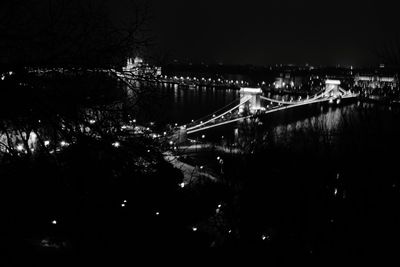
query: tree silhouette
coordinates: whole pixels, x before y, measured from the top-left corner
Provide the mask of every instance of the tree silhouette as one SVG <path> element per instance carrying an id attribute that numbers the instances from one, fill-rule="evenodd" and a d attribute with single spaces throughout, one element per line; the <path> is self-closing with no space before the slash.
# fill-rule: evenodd
<path id="1" fill-rule="evenodd" d="M 69 66 L 92 67 L 109 67 L 121 64 L 123 59 L 150 43 L 150 38 L 148 27 L 150 16 L 148 3 L 141 1 L 131 1 L 125 13 L 129 15 L 124 19 L 116 18 L 116 11 L 111 10 L 114 4 L 107 0 L 94 1 L 88 0 L 78 0 L 18 1 L 7 0 L 2 3 L 3 7 L 0 12 L 0 30 L 2 34 L 2 41 L 0 45 L 0 61 L 3 65 L 22 66 Z"/>

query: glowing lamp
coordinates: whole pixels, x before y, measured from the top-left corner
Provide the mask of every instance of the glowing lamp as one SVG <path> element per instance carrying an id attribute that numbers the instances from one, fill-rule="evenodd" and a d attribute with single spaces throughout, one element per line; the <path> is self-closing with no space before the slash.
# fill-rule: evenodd
<path id="1" fill-rule="evenodd" d="M 340 80 L 333 80 L 327 79 L 325 82 L 325 84 L 334 85 L 340 85 L 341 84 Z"/>
<path id="2" fill-rule="evenodd" d="M 112 145 L 117 148 L 120 147 L 120 143 L 118 142 L 114 142 Z"/>

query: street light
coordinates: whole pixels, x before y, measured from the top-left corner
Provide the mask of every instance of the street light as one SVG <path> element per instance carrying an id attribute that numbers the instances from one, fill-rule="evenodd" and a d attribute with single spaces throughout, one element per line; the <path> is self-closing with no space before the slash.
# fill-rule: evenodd
<path id="1" fill-rule="evenodd" d="M 120 142 L 115 142 L 111 144 L 113 145 L 112 146 L 116 147 L 116 148 L 120 147 Z"/>

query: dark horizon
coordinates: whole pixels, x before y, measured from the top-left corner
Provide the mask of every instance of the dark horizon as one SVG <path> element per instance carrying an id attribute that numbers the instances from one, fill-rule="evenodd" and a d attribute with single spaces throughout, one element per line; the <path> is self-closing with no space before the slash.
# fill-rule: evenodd
<path id="1" fill-rule="evenodd" d="M 270 68 L 274 69 L 281 68 L 304 68 L 325 69 L 332 69 L 336 68 L 343 69 L 363 70 L 372 69 L 385 69 L 396 70 L 400 68 L 396 65 L 390 64 L 386 64 L 380 61 L 372 62 L 368 64 L 359 65 L 325 64 L 327 65 L 321 64 L 301 63 L 297 64 L 291 63 L 283 63 L 261 64 L 253 64 L 249 63 L 245 64 L 233 63 L 214 62 L 206 61 L 192 61 L 189 59 L 181 59 L 175 58 L 168 62 L 166 66 L 172 66 L 176 65 L 192 67 L 202 67 L 241 68 L 257 68 L 255 69 L 264 68 Z"/>
<path id="2" fill-rule="evenodd" d="M 397 26 L 396 15 L 397 5 L 388 0 L 377 1 L 373 0 L 327 1 L 323 3 L 313 0 L 299 3 L 292 0 L 260 2 L 250 0 L 244 5 L 221 0 L 215 3 L 209 0 L 188 2 L 180 0 L 163 1 L 157 0 L 124 0 L 114 1 L 108 0 L 96 1 L 96 5 L 89 1 L 69 1 L 66 7 L 62 1 L 38 2 L 31 0 L 22 5 L 8 0 L 0 13 L 3 23 L 1 27 L 3 34 L 0 57 L 0 64 L 7 65 L 69 65 L 107 66 L 123 63 L 127 56 L 139 55 L 167 63 L 173 61 L 211 64 L 269 66 L 278 65 L 349 66 L 358 67 L 377 66 L 381 63 L 399 65 L 400 59 L 399 50 L 400 30 Z"/>
<path id="3" fill-rule="evenodd" d="M 374 66 L 384 61 L 379 54 L 379 50 L 396 41 L 400 31 L 396 26 L 396 4 L 389 0 L 377 1 L 373 0 L 361 1 L 312 1 L 301 2 L 289 0 L 264 2 L 248 1 L 244 4 L 233 3 L 225 0 L 214 3 L 210 0 L 189 2 L 180 0 L 165 1 L 151 0 L 154 17 L 153 25 L 157 45 L 169 53 L 172 59 L 189 62 L 203 62 L 208 64 L 245 65 L 256 65 L 260 66 L 280 64 L 313 65 L 335 66 L 339 65 L 356 66 Z"/>

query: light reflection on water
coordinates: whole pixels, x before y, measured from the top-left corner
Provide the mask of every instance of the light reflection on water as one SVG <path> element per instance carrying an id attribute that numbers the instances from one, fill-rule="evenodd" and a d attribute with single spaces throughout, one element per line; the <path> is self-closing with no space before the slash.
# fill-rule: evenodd
<path id="1" fill-rule="evenodd" d="M 275 141 L 276 142 L 291 140 L 295 134 L 301 131 L 308 131 L 317 129 L 326 133 L 333 134 L 339 130 L 344 116 L 348 115 L 348 111 L 354 108 L 353 104 L 352 106 L 344 106 L 339 108 L 335 108 L 329 107 L 328 112 L 323 112 L 319 114 L 308 117 L 306 112 L 304 112 L 305 118 L 294 121 L 296 122 L 285 123 L 275 126 L 272 130 Z"/>
<path id="2" fill-rule="evenodd" d="M 157 113 L 154 114 L 155 120 L 163 124 L 178 122 L 180 124 L 184 124 L 189 122 L 193 119 L 198 119 L 204 116 L 208 115 L 232 102 L 239 97 L 239 92 L 236 90 L 221 90 L 214 88 L 206 87 L 182 88 L 177 85 L 171 85 L 166 87 L 164 86 L 158 91 L 158 95 L 153 97 L 152 101 L 154 105 L 153 109 L 157 109 Z"/>

